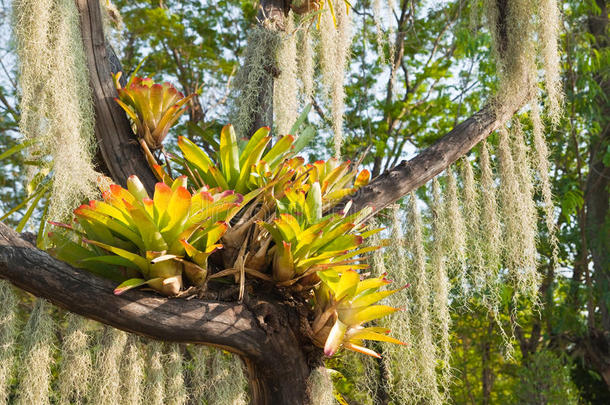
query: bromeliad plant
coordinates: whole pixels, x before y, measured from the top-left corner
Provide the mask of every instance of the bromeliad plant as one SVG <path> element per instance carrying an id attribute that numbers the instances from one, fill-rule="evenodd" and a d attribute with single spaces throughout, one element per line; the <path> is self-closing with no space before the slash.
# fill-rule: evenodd
<path id="1" fill-rule="evenodd" d="M 195 286 L 203 285 L 207 276 L 207 258 L 215 251 L 222 247 L 218 242 L 228 227 L 227 221 L 236 213 L 243 197 L 232 191 L 224 191 L 217 189 L 203 189 L 192 195 L 186 188 L 186 177 L 180 177 L 170 186 L 160 182 L 156 186 L 152 200 L 137 177 L 133 176 L 127 180 L 127 190 L 115 184 L 103 193 L 103 201 L 92 201 L 87 205 L 82 205 L 74 211 L 76 225 L 54 224 L 66 229 L 81 240 L 76 242 L 59 234 L 50 235 L 56 244 L 56 256 L 78 267 L 82 267 L 117 281 L 123 281 L 114 291 L 119 294 L 136 287 L 146 285 L 165 295 L 177 295 L 183 287 L 183 274 Z"/>
<path id="2" fill-rule="evenodd" d="M 383 277 L 361 279 L 361 275 L 355 271 L 349 270 L 340 272 L 335 270 L 326 270 L 318 273 L 322 282 L 319 287 L 315 289 L 315 317 L 312 327 L 315 343 L 323 345 L 325 354 L 330 357 L 341 347 L 379 358 L 379 354 L 374 351 L 363 346 L 362 340 L 371 340 L 382 341 L 400 344 L 404 343 L 392 337 L 388 336 L 389 330 L 382 327 L 363 327 L 365 323 L 379 319 L 395 312 L 400 309 L 384 305 L 373 305 L 402 289 L 379 291 L 381 287 L 391 282 Z"/>
<path id="3" fill-rule="evenodd" d="M 296 206 L 297 210 L 304 207 L 302 198 L 295 195 L 299 193 L 303 195 L 317 183 L 319 186 L 319 192 L 322 203 L 322 211 L 327 211 L 333 207 L 344 198 L 354 193 L 360 188 L 366 185 L 370 180 L 370 172 L 366 169 L 359 172 L 351 168 L 351 161 L 340 163 L 336 158 L 332 158 L 327 161 L 319 161 L 297 168 L 296 179 L 290 187 L 291 193 L 286 192 L 286 195 L 290 201 L 291 206 Z M 278 205 L 282 210 L 281 201 Z"/>
<path id="4" fill-rule="evenodd" d="M 268 151 L 267 147 L 271 140 L 269 127 L 261 128 L 253 134 L 249 141 L 240 146 L 232 125 L 227 125 L 221 130 L 220 139 L 216 156 L 211 157 L 194 143 L 185 137 L 179 137 L 178 144 L 184 158 L 174 158 L 182 167 L 181 172 L 189 177 L 190 181 L 198 187 L 205 185 L 235 191 L 244 194 L 265 186 L 272 178 L 269 174 L 284 162 L 287 157 L 295 152 L 294 148 L 295 138 L 291 135 L 282 136 Z"/>
<path id="5" fill-rule="evenodd" d="M 272 276 L 278 286 L 313 292 L 315 317 L 312 327 L 312 341 L 324 349 L 326 356 L 331 356 L 341 347 L 377 357 L 377 353 L 363 346 L 362 340 L 376 340 L 404 344 L 388 335 L 389 330 L 379 327 L 363 327 L 365 323 L 379 319 L 398 310 L 384 305 L 372 305 L 399 290 L 378 291 L 382 287 L 390 282 L 383 277 L 360 280 L 361 276 L 356 270 L 366 269 L 365 254 L 382 246 L 363 246 L 364 240 L 383 229 L 367 230 L 364 221 L 370 212 L 363 211 L 347 216 L 342 213 L 323 216 L 323 212 L 334 206 L 343 198 L 369 182 L 370 175 L 367 171 L 357 172 L 349 170 L 349 162 L 341 164 L 332 159 L 327 162 L 320 162 L 295 168 L 295 174 L 276 203 L 276 216 L 270 221 L 258 221 L 258 225 L 268 233 L 274 244 L 267 252 L 272 257 L 271 264 Z M 344 209 L 349 212 L 349 205 Z"/>
<path id="6" fill-rule="evenodd" d="M 346 217 L 340 214 L 333 214 L 323 217 L 323 212 L 334 206 L 343 198 L 367 183 L 370 175 L 366 170 L 359 173 L 349 169 L 349 161 L 340 165 L 336 159 L 332 159 L 327 162 L 319 161 L 309 165 L 296 167 L 294 171 L 293 180 L 284 185 L 283 193 L 276 195 L 276 217 L 268 222 L 259 220 L 258 224 L 268 232 L 276 245 L 269 252 L 273 255 L 272 270 L 274 279 L 283 286 L 294 285 L 297 281 L 300 286 L 315 285 L 319 280 L 315 273 L 326 268 L 348 269 L 360 269 L 364 266 L 356 263 L 364 259 L 361 255 L 379 247 L 360 247 L 364 239 L 382 230 L 364 231 L 362 220 L 367 216 L 365 211 Z"/>
<path id="7" fill-rule="evenodd" d="M 292 190 L 286 191 L 286 197 L 290 200 L 290 204 L 281 206 L 283 210 L 293 213 L 280 213 L 278 217 L 269 222 L 260 221 L 258 224 L 268 232 L 275 244 L 269 251 L 272 256 L 272 277 L 282 286 L 290 286 L 296 283 L 299 288 L 306 287 L 310 288 L 320 282 L 317 273 L 323 270 L 332 269 L 336 271 L 344 271 L 350 269 L 364 269 L 367 265 L 358 263 L 366 259 L 363 254 L 377 249 L 381 246 L 362 246 L 364 239 L 382 230 L 380 228 L 367 231 L 362 221 L 367 213 L 362 212 L 347 216 L 339 214 L 332 214 L 322 218 L 322 201 L 320 185 L 316 181 L 305 196 Z"/>
<path id="8" fill-rule="evenodd" d="M 270 127 L 264 127 L 255 132 L 247 142 L 240 143 L 237 139 L 233 126 L 229 124 L 222 129 L 216 155 L 211 157 L 202 149 L 185 137 L 179 137 L 178 145 L 183 155 L 182 159 L 175 156 L 174 161 L 179 164 L 181 174 L 186 175 L 196 188 L 205 185 L 234 191 L 244 194 L 263 188 L 273 182 L 275 187 L 270 191 L 272 195 L 281 197 L 284 187 L 293 184 L 297 186 L 319 182 L 325 203 L 324 210 L 332 207 L 344 197 L 354 192 L 360 187 L 367 184 L 370 179 L 370 173 L 366 169 L 359 173 L 350 169 L 351 161 L 341 163 L 334 158 L 305 165 L 303 158 L 294 156 L 306 145 L 308 138 L 295 138 L 291 135 L 286 135 L 278 139 L 271 148 L 266 149 L 271 140 Z M 157 164 L 156 171 L 160 180 L 168 179 L 169 175 Z"/>
<path id="9" fill-rule="evenodd" d="M 185 96 L 169 83 L 156 83 L 150 78 L 142 78 L 132 75 L 126 86 L 122 87 L 120 83 L 121 71 L 113 76 L 119 96 L 115 101 L 120 105 L 132 120 L 136 128 L 136 133 L 144 149 L 152 151 L 162 148 L 163 142 L 170 129 L 187 109 L 187 103 L 194 95 Z"/>
<path id="10" fill-rule="evenodd" d="M 135 78 L 124 88 L 119 88 L 119 103 L 134 121 L 143 147 L 159 180 L 151 200 L 137 178 L 131 176 L 125 189 L 115 185 L 103 194 L 103 201 L 93 201 L 75 210 L 75 225 L 54 224 L 64 228 L 79 240 L 57 233 L 53 235 L 56 255 L 68 262 L 119 282 L 117 294 L 145 284 L 165 295 L 178 295 L 188 279 L 189 285 L 204 287 L 210 282 L 239 282 L 242 295 L 246 277 L 257 278 L 249 284 L 268 283 L 312 303 L 311 338 L 330 357 L 341 347 L 375 356 L 379 356 L 362 345 L 363 339 L 402 343 L 387 335 L 387 329 L 364 325 L 398 310 L 376 303 L 399 290 L 379 290 L 389 282 L 383 277 L 367 278 L 360 272 L 367 268 L 365 255 L 381 247 L 365 245 L 365 240 L 382 229 L 366 229 L 364 221 L 370 212 L 363 211 L 348 216 L 341 212 L 324 215 L 344 199 L 369 182 L 369 171 L 357 172 L 351 163 L 333 159 L 306 164 L 303 158 L 295 155 L 308 143 L 308 137 L 283 136 L 271 144 L 270 128 L 261 128 L 247 141 L 239 141 L 231 125 L 223 127 L 218 142 L 212 138 L 207 153 L 187 138 L 179 137 L 178 146 L 183 155 L 171 157 L 180 176 L 173 180 L 169 170 L 152 159 L 149 149 L 158 149 L 169 128 L 183 111 L 188 100 L 168 85 L 153 84 L 151 80 Z M 208 266 L 208 258 L 218 251 L 213 260 L 214 267 Z M 192 195 L 187 189 L 187 183 L 197 191 Z"/>

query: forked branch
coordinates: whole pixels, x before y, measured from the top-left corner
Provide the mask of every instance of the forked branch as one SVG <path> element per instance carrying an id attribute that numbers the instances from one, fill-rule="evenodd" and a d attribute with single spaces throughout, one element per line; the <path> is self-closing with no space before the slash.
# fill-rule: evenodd
<path id="1" fill-rule="evenodd" d="M 0 276 L 20 288 L 70 311 L 129 332 L 165 341 L 200 343 L 224 348 L 241 356 L 249 369 L 252 401 L 256 404 L 301 404 L 305 402 L 309 365 L 304 352 L 306 346 L 299 335 L 298 317 L 292 309 L 277 302 L 260 300 L 247 304 L 200 300 L 167 299 L 142 291 L 131 291 L 121 296 L 112 295 L 114 284 L 84 271 L 76 269 L 35 248 L 6 226 L 0 223 Z M 81 16 L 81 27 L 94 98 L 96 117 L 96 135 L 105 169 L 117 182 L 124 184 L 128 176 L 136 173 L 149 190 L 153 189 L 155 179 L 131 133 L 129 122 L 114 101 L 116 91 L 112 83 L 98 0 L 76 0 Z M 506 105 L 496 109 L 485 108 L 457 126 L 434 145 L 426 149 L 414 158 L 379 176 L 352 197 L 354 211 L 370 206 L 378 210 L 394 202 L 434 177 L 466 153 L 515 113 L 522 105 Z M 283 1 L 275 0 L 268 3 L 286 5 Z"/>

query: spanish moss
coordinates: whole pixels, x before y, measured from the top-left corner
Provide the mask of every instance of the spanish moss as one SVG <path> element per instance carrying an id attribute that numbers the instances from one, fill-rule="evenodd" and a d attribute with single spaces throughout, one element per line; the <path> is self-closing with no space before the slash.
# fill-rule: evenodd
<path id="1" fill-rule="evenodd" d="M 192 371 L 189 376 L 191 383 L 190 397 L 195 403 L 200 404 L 204 403 L 205 399 L 207 398 L 207 394 L 206 390 L 208 385 L 207 377 L 209 372 L 211 356 L 210 353 L 211 349 L 207 347 L 199 345 L 193 345 L 188 347 L 191 354 L 191 367 L 188 369 Z"/>
<path id="2" fill-rule="evenodd" d="M 299 76 L 302 86 L 301 91 L 303 100 L 303 104 L 307 104 L 311 102 L 314 92 L 314 55 L 311 34 L 311 27 L 308 27 L 299 31 L 299 56 L 298 60 Z"/>
<path id="3" fill-rule="evenodd" d="M 333 125 L 335 157 L 340 159 L 341 153 L 341 148 L 343 141 L 343 126 L 345 107 L 345 94 L 344 81 L 346 69 L 350 54 L 351 44 L 351 18 L 348 14 L 347 5 L 342 1 L 338 1 L 335 5 L 337 17 L 338 33 L 335 60 L 336 68 L 334 72 L 335 76 L 333 80 L 331 94 L 331 108 Z"/>
<path id="4" fill-rule="evenodd" d="M 192 400 L 196 403 L 203 403 L 209 405 L 245 405 L 248 401 L 246 393 L 247 382 L 243 370 L 243 366 L 240 359 L 236 356 L 225 353 L 220 350 L 203 346 L 191 346 L 192 362 L 192 374 L 190 377 L 192 390 L 191 395 Z"/>
<path id="5" fill-rule="evenodd" d="M 538 231 L 537 226 L 537 211 L 534 199 L 534 187 L 532 181 L 532 174 L 530 160 L 528 154 L 528 148 L 525 142 L 525 135 L 522 130 L 519 120 L 515 118 L 513 122 L 511 134 L 511 148 L 513 152 L 513 156 L 515 171 L 518 180 L 520 192 L 520 207 L 519 216 L 521 217 L 522 225 L 521 229 L 522 257 L 518 265 L 521 270 L 521 275 L 518 280 L 517 291 L 522 294 L 533 299 L 537 297 L 539 281 L 539 274 L 537 270 L 537 249 L 536 244 Z"/>
<path id="6" fill-rule="evenodd" d="M 473 286 L 478 289 L 484 286 L 484 281 L 487 270 L 483 261 L 482 245 L 488 242 L 480 239 L 480 220 L 479 197 L 477 188 L 471 163 L 466 157 L 461 160 L 461 176 L 463 184 L 463 188 L 462 192 L 463 198 L 463 214 L 467 235 L 467 246 L 468 266 Z"/>
<path id="7" fill-rule="evenodd" d="M 15 341 L 17 330 L 17 320 L 16 313 L 18 301 L 11 285 L 6 280 L 0 280 L 0 404 L 7 404 L 10 392 L 10 382 L 13 374 Z"/>
<path id="8" fill-rule="evenodd" d="M 441 191 L 439 181 L 435 178 L 432 183 L 432 205 L 431 203 L 433 243 L 430 256 L 430 264 L 432 287 L 432 299 L 434 303 L 431 307 L 431 322 L 437 349 L 439 376 L 439 385 L 444 396 L 442 400 L 447 401 L 452 377 L 450 363 L 451 359 L 450 332 L 451 318 L 449 310 L 449 281 L 447 273 L 446 260 L 447 253 L 446 249 L 447 245 L 445 241 L 447 224 L 451 220 L 445 216 L 446 212 L 443 208 L 443 203 L 441 199 Z"/>
<path id="9" fill-rule="evenodd" d="M 332 18 L 331 13 L 324 8 L 321 16 L 320 27 L 320 38 L 319 51 L 323 85 L 325 93 L 329 95 L 331 110 L 335 157 L 340 157 L 343 138 L 343 120 L 345 107 L 344 102 L 345 94 L 344 85 L 345 71 L 350 53 L 351 35 L 351 18 L 347 13 L 347 7 L 343 1 L 334 1 L 334 6 L 336 17 L 336 25 Z"/>
<path id="10" fill-rule="evenodd" d="M 247 47 L 245 48 L 243 65 L 238 72 L 234 80 L 235 96 L 235 109 L 231 117 L 237 133 L 240 137 L 249 137 L 249 133 L 253 128 L 255 117 L 265 113 L 262 109 L 262 100 L 273 94 L 273 73 L 277 68 L 274 63 L 269 61 L 274 61 L 281 43 L 281 38 L 276 30 L 255 26 L 249 30 Z"/>
<path id="11" fill-rule="evenodd" d="M 213 349 L 210 365 L 208 379 L 209 389 L 208 393 L 209 405 L 245 405 L 247 401 L 246 389 L 247 383 L 243 370 L 243 365 L 238 356 L 227 353 L 217 349 Z"/>
<path id="12" fill-rule="evenodd" d="M 273 96 L 274 104 L 275 121 L 278 133 L 282 135 L 288 134 L 297 117 L 298 98 L 297 93 L 298 88 L 297 81 L 297 58 L 296 35 L 293 15 L 291 11 L 286 18 L 286 22 L 285 31 L 281 34 L 281 43 L 277 55 L 277 64 L 279 71 L 279 76 L 274 82 L 274 92 Z"/>
<path id="13" fill-rule="evenodd" d="M 560 57 L 559 53 L 558 44 L 560 29 L 560 11 L 556 0 L 540 0 L 538 3 L 538 30 L 540 41 L 540 51 L 542 58 L 545 76 L 545 82 L 548 99 L 547 97 L 548 114 L 553 125 L 557 125 L 561 117 L 563 95 L 561 79 Z"/>
<path id="14" fill-rule="evenodd" d="M 415 346 L 410 342 L 414 342 L 414 333 L 411 326 L 412 318 L 409 309 L 412 304 L 410 287 L 405 290 L 408 298 L 407 304 L 409 308 L 398 312 L 383 322 L 383 325 L 390 329 L 395 337 L 404 342 L 409 342 L 407 346 L 386 345 L 383 350 L 384 354 L 382 361 L 386 370 L 389 395 L 399 403 L 409 403 L 413 398 L 417 398 L 418 377 L 416 367 L 403 367 L 399 365 L 405 362 L 412 364 L 416 361 L 418 355 Z M 402 228 L 402 221 L 398 204 L 392 207 L 391 243 L 388 249 L 386 265 L 396 285 L 406 285 L 413 282 L 406 260 L 405 237 Z M 388 297 L 388 305 L 399 307 L 405 307 L 405 297 L 396 295 Z"/>
<path id="15" fill-rule="evenodd" d="M 516 104 L 519 100 L 528 90 L 528 82 L 537 82 L 537 71 L 535 61 L 535 48 L 534 41 L 535 27 L 531 16 L 536 14 L 536 3 L 529 0 L 515 0 L 506 3 L 506 10 L 499 11 L 499 2 L 495 0 L 485 0 L 485 11 L 494 47 L 494 54 L 499 81 L 498 97 L 495 101 L 497 106 L 507 103 L 511 105 Z M 501 20 L 501 14 L 505 14 L 505 18 Z"/>
<path id="16" fill-rule="evenodd" d="M 336 404 L 334 397 L 332 379 L 331 381 L 329 370 L 322 366 L 320 366 L 312 371 L 308 379 L 308 393 L 313 405 L 332 405 Z"/>
<path id="17" fill-rule="evenodd" d="M 373 14 L 373 18 L 375 26 L 376 41 L 377 45 L 377 50 L 379 57 L 381 61 L 385 61 L 384 42 L 383 32 L 381 22 L 382 8 L 382 4 L 381 0 L 373 0 L 373 9 L 372 7 Z"/>
<path id="18" fill-rule="evenodd" d="M 372 260 L 370 260 L 370 267 L 372 272 L 375 276 L 379 276 L 383 274 L 387 273 L 387 271 L 384 260 L 384 249 L 376 249 L 372 254 Z M 382 246 L 382 238 L 378 232 L 370 237 L 370 246 Z M 378 224 L 377 224 L 372 221 L 370 229 L 378 228 Z"/>
<path id="19" fill-rule="evenodd" d="M 96 353 L 94 362 L 95 372 L 93 376 L 92 383 L 90 402 L 101 405 L 112 403 L 120 403 L 120 387 L 121 383 L 120 368 L 120 364 L 127 337 L 127 335 L 123 332 L 105 325 L 100 338 L 99 346 Z"/>
<path id="20" fill-rule="evenodd" d="M 78 12 L 74 0 L 18 0 L 14 2 L 13 26 L 17 52 L 19 59 L 19 71 L 21 95 L 21 111 L 20 130 L 26 140 L 36 140 L 32 155 L 53 170 L 53 184 L 48 218 L 62 221 L 71 214 L 71 210 L 80 203 L 82 199 L 96 196 L 95 181 L 97 175 L 93 166 L 94 138 L 93 129 L 94 119 L 87 67 L 80 33 Z"/>
<path id="21" fill-rule="evenodd" d="M 412 304 L 409 309 L 412 322 L 412 343 L 414 352 L 417 353 L 410 366 L 414 368 L 417 378 L 417 388 L 416 397 L 432 404 L 441 404 L 442 400 L 438 388 L 436 378 L 436 352 L 432 334 L 430 314 L 430 303 L 431 295 L 427 272 L 426 254 L 424 248 L 423 229 L 422 222 L 415 194 L 411 193 L 408 200 L 407 215 L 408 233 L 407 246 L 410 257 L 409 270 L 411 282 L 410 292 L 412 299 Z"/>
<path id="22" fill-rule="evenodd" d="M 72 313 L 67 313 L 66 318 L 67 328 L 62 339 L 61 352 L 61 361 L 58 380 L 58 388 L 61 404 L 83 403 L 86 399 L 87 389 L 91 378 L 92 370 L 92 361 L 89 348 L 90 338 L 87 332 L 88 321 L 84 318 Z"/>
<path id="23" fill-rule="evenodd" d="M 183 369 L 183 358 L 180 345 L 176 344 L 170 344 L 168 348 L 168 352 L 165 359 L 166 361 L 165 367 L 166 373 L 166 403 L 172 405 L 182 405 L 186 403 L 188 398 L 184 382 Z"/>
<path id="24" fill-rule="evenodd" d="M 139 338 L 134 335 L 130 335 L 127 342 L 121 364 L 121 400 L 123 405 L 137 405 L 141 404 L 143 399 L 144 361 L 141 344 Z"/>
<path id="25" fill-rule="evenodd" d="M 514 298 L 516 299 L 522 292 L 531 290 L 532 286 L 528 285 L 531 272 L 536 270 L 530 267 L 537 251 L 532 251 L 531 241 L 529 237 L 529 230 L 532 226 L 528 211 L 524 211 L 522 190 L 520 183 L 520 178 L 515 168 L 515 164 L 513 159 L 508 131 L 501 127 L 498 148 L 500 175 L 500 187 L 501 211 L 504 224 L 503 246 L 504 246 L 503 258 L 509 273 L 509 278 L 515 290 Z"/>
<path id="26" fill-rule="evenodd" d="M 334 81 L 337 76 L 336 69 L 338 69 L 335 58 L 335 50 L 338 39 L 338 32 L 331 15 L 330 11 L 325 7 L 322 11 L 319 24 L 319 33 L 318 50 L 320 66 L 321 70 L 322 88 L 325 95 L 330 95 Z"/>
<path id="27" fill-rule="evenodd" d="M 481 174 L 481 242 L 482 252 L 486 270 L 482 298 L 483 303 L 491 313 L 497 315 L 500 297 L 500 287 L 499 272 L 501 264 L 502 228 L 499 218 L 498 211 L 498 205 L 493 171 L 487 141 L 482 141 L 479 159 Z"/>
<path id="28" fill-rule="evenodd" d="M 448 270 L 450 278 L 456 280 L 457 286 L 464 297 L 469 293 L 469 287 L 467 283 L 466 260 L 466 227 L 460 207 L 457 184 L 457 180 L 453 170 L 450 166 L 446 171 L 446 184 L 444 201 L 445 205 L 445 218 L 449 218 L 447 225 L 447 236 L 445 242 L 448 255 Z"/>
<path id="29" fill-rule="evenodd" d="M 145 395 L 146 393 L 145 403 L 149 405 L 164 405 L 164 395 L 165 397 L 163 362 L 162 343 L 155 341 L 150 341 L 147 346 L 148 356 L 146 368 L 146 382 Z"/>
<path id="30" fill-rule="evenodd" d="M 49 404 L 51 372 L 53 360 L 55 326 L 53 320 L 48 312 L 49 306 L 44 299 L 37 299 L 32 312 L 23 332 L 23 353 L 19 363 L 20 367 L 18 392 L 16 404 L 21 405 L 29 405 L 33 404 L 42 405 Z"/>
<path id="31" fill-rule="evenodd" d="M 552 252 L 552 259 L 553 265 L 557 265 L 559 252 L 558 247 L 558 241 L 556 232 L 555 221 L 554 204 L 549 173 L 550 169 L 549 158 L 549 152 L 544 135 L 544 125 L 541 118 L 538 104 L 534 99 L 531 103 L 531 116 L 533 127 L 532 135 L 535 154 L 534 159 L 534 163 L 539 179 L 539 187 L 542 198 L 544 212 L 549 242 Z"/>

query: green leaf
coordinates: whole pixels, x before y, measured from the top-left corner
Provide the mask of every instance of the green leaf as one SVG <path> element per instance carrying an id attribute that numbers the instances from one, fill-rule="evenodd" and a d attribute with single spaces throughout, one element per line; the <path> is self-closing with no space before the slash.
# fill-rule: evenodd
<path id="1" fill-rule="evenodd" d="M 351 309 L 343 310 L 342 309 L 338 310 L 339 317 L 344 322 L 350 325 L 357 325 L 377 319 L 384 317 L 399 310 L 399 309 L 384 305 L 375 305 L 356 310 Z"/>
<path id="2" fill-rule="evenodd" d="M 178 145 L 184 156 L 187 161 L 195 166 L 204 173 L 209 171 L 210 166 L 213 166 L 213 163 L 206 153 L 195 144 L 187 138 L 180 136 L 178 139 Z"/>
<path id="3" fill-rule="evenodd" d="M 232 125 L 228 125 L 222 128 L 220 139 L 220 160 L 222 173 L 228 184 L 234 186 L 238 179 L 240 171 L 239 164 L 239 154 L 237 141 L 235 132 Z"/>
<path id="4" fill-rule="evenodd" d="M 264 161 L 272 168 L 278 165 L 282 160 L 290 149 L 293 142 L 295 138 L 291 135 L 286 135 L 279 139 L 275 144 L 269 151 L 262 159 Z"/>
<path id="5" fill-rule="evenodd" d="M 138 278 L 133 278 L 125 281 L 115 288 L 114 293 L 116 295 L 120 295 L 129 290 L 135 288 L 148 284 L 150 281 L 159 280 L 161 280 L 157 278 L 157 279 L 146 280 Z"/>
<path id="6" fill-rule="evenodd" d="M 81 216 L 87 219 L 93 223 L 97 223 L 129 240 L 141 249 L 145 250 L 141 236 L 136 233 L 119 221 L 97 212 L 89 206 L 83 205 L 74 211 L 77 217 Z"/>
<path id="7" fill-rule="evenodd" d="M 113 255 L 107 255 L 105 256 L 97 256 L 85 258 L 80 261 L 83 262 L 95 262 L 125 267 L 134 269 L 139 270 L 137 265 L 131 261 L 122 257 Z"/>
<path id="8" fill-rule="evenodd" d="M 240 162 L 241 170 L 238 180 L 235 187 L 235 190 L 240 193 L 244 193 L 248 191 L 246 186 L 252 172 L 254 166 L 260 159 L 264 151 L 264 150 L 271 138 L 267 136 L 260 139 L 257 144 L 253 144 L 252 139 L 248 144 L 241 158 L 245 157 L 243 163 Z M 268 133 L 268 131 L 262 131 L 260 130 L 256 132 Z M 249 148 L 252 144 L 253 148 Z"/>
<path id="9" fill-rule="evenodd" d="M 402 289 L 393 289 L 395 290 L 377 291 L 371 290 L 368 292 L 359 296 L 355 299 L 351 303 L 353 307 L 363 307 L 371 305 L 397 292 Z"/>
<path id="10" fill-rule="evenodd" d="M 18 144 L 7 150 L 1 154 L 0 155 L 0 160 L 6 159 L 7 158 L 19 152 L 27 147 L 31 146 L 37 140 L 35 139 L 31 139 Z"/>
<path id="11" fill-rule="evenodd" d="M 27 223 L 31 217 L 33 213 L 39 202 L 45 194 L 46 189 L 43 188 L 38 191 L 34 199 L 31 203 L 28 209 L 20 221 L 16 229 L 17 232 L 22 232 Z"/>
<path id="12" fill-rule="evenodd" d="M 252 164 L 259 160 L 260 156 L 255 159 L 251 159 L 251 156 L 254 150 L 258 149 L 260 144 L 262 140 L 268 137 L 270 131 L 270 127 L 262 127 L 255 132 L 250 139 L 244 149 L 241 153 L 239 161 L 240 165 L 243 171 L 244 162 L 249 161 L 253 161 Z M 266 147 L 268 140 L 265 144 Z"/>
<path id="13" fill-rule="evenodd" d="M 130 210 L 130 214 L 134 221 L 137 227 L 142 240 L 143 248 L 142 250 L 148 250 L 159 251 L 166 250 L 168 246 L 162 234 L 157 226 L 142 207 L 134 207 Z"/>
<path id="14" fill-rule="evenodd" d="M 312 183 L 312 185 L 307 195 L 306 200 L 306 211 L 307 219 L 309 223 L 316 223 L 321 219 L 322 215 L 322 199 L 321 190 L 319 182 Z"/>
<path id="15" fill-rule="evenodd" d="M 300 152 L 308 145 L 309 145 L 316 135 L 316 129 L 312 126 L 308 126 L 301 132 L 293 144 L 292 154 L 296 154 Z"/>
<path id="16" fill-rule="evenodd" d="M 112 246 L 96 241 L 91 240 L 83 239 L 84 242 L 100 247 L 104 249 L 128 260 L 134 263 L 145 276 L 149 273 L 149 262 L 143 257 L 137 254 Z"/>
<path id="17" fill-rule="evenodd" d="M 335 299 L 339 301 L 344 298 L 353 296 L 356 292 L 357 286 L 360 280 L 360 277 L 358 273 L 354 271 L 345 271 L 341 276 L 338 283 L 334 289 Z"/>
<path id="18" fill-rule="evenodd" d="M 349 331 L 346 336 L 347 340 L 369 340 L 380 341 L 404 345 L 405 343 L 397 339 L 382 333 L 379 333 L 371 329 L 373 328 L 362 328 L 364 329 L 357 330 L 353 332 Z"/>
<path id="19" fill-rule="evenodd" d="M 297 135 L 299 129 L 307 119 L 309 112 L 311 111 L 312 105 L 311 103 L 308 103 L 303 110 L 291 128 L 288 134 Z"/>

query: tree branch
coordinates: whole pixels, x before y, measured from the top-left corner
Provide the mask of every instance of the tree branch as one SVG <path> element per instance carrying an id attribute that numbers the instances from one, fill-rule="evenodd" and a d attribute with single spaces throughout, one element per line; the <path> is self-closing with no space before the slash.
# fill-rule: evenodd
<path id="1" fill-rule="evenodd" d="M 74 268 L 37 249 L 4 224 L 0 223 L 0 276 L 20 288 L 70 311 L 125 331 L 163 341 L 199 343 L 222 348 L 242 356 L 250 373 L 251 395 L 255 404 L 303 403 L 306 396 L 306 384 L 286 385 L 286 381 L 304 382 L 310 372 L 300 344 L 291 327 L 294 315 L 287 309 L 268 301 L 260 300 L 247 304 L 225 302 L 163 298 L 141 290 L 130 291 L 117 297 L 113 293 L 113 282 L 97 277 L 86 271 Z"/>
<path id="2" fill-rule="evenodd" d="M 128 177 L 136 173 L 149 192 L 153 192 L 156 179 L 149 167 L 141 150 L 135 139 L 131 126 L 124 112 L 114 100 L 118 95 L 111 76 L 112 72 L 106 47 L 100 5 L 98 0 L 75 0 L 79 11 L 82 36 L 93 97 L 96 120 L 95 125 L 95 133 L 98 143 L 98 148 L 101 155 L 100 169 L 110 175 L 115 181 L 124 186 Z"/>
<path id="3" fill-rule="evenodd" d="M 411 160 L 402 162 L 392 169 L 375 178 L 372 182 L 358 190 L 357 193 L 336 206 L 334 210 L 338 211 L 351 199 L 353 204 L 349 212 L 356 212 L 366 207 L 372 207 L 374 211 L 381 210 L 427 182 L 444 170 L 488 136 L 496 129 L 510 118 L 523 104 L 510 106 L 504 105 L 494 108 L 487 106 L 469 118 L 458 125 L 433 145 L 424 150 Z M 523 95 L 523 103 L 528 99 L 527 95 Z"/>

